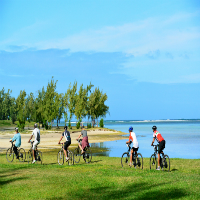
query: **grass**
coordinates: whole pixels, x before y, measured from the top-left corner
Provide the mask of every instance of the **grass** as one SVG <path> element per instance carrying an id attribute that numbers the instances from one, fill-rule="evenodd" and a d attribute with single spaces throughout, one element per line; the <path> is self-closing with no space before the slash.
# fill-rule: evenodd
<path id="1" fill-rule="evenodd" d="M 60 199 L 129 199 L 160 199 L 164 200 L 171 199 L 200 199 L 199 189 L 200 183 L 200 160 L 180 159 L 171 159 L 171 171 L 167 172 L 163 171 L 149 170 L 149 158 L 144 158 L 144 169 L 142 170 L 131 168 L 123 169 L 120 164 L 120 158 L 104 157 L 93 157 L 91 164 L 86 164 L 81 157 L 81 162 L 70 167 L 66 163 L 62 166 L 58 166 L 56 158 L 57 152 L 50 152 L 46 151 L 43 155 L 44 160 L 43 165 L 35 164 L 20 163 L 15 160 L 11 163 L 7 162 L 5 154 L 0 154 L 0 195 L 1 199 L 45 199 L 49 200 Z"/>

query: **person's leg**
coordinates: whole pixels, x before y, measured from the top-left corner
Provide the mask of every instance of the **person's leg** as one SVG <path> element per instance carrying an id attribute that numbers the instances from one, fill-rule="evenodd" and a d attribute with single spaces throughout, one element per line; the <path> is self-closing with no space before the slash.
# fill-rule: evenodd
<path id="1" fill-rule="evenodd" d="M 18 154 L 17 147 L 14 145 L 13 149 L 17 159 L 19 158 Z"/>
<path id="2" fill-rule="evenodd" d="M 156 154 L 158 155 L 158 168 L 160 168 L 160 153 Z"/>
<path id="3" fill-rule="evenodd" d="M 131 167 L 132 163 L 132 159 L 133 153 L 133 149 L 131 149 L 130 158 L 130 164 L 129 164 Z"/>

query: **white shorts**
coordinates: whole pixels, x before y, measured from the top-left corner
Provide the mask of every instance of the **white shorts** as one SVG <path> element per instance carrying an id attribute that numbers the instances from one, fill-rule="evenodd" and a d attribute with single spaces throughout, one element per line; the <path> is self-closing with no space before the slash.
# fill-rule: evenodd
<path id="1" fill-rule="evenodd" d="M 33 144 L 33 145 L 32 149 L 35 150 L 35 149 L 39 143 L 36 139 Z"/>

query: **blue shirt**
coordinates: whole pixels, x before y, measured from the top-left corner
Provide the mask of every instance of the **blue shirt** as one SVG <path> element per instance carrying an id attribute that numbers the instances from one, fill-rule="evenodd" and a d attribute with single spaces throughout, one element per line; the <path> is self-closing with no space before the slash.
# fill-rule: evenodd
<path id="1" fill-rule="evenodd" d="M 12 139 L 12 142 L 16 141 L 15 144 L 16 147 L 20 147 L 21 145 L 21 137 L 20 133 L 16 133 Z"/>

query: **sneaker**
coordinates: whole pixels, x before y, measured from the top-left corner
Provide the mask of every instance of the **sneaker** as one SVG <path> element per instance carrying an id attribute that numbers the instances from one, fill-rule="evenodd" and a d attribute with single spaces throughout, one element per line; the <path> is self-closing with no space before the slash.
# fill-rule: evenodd
<path id="1" fill-rule="evenodd" d="M 31 163 L 33 164 L 37 161 L 35 160 Z"/>
<path id="2" fill-rule="evenodd" d="M 155 170 L 160 170 L 160 165 L 159 167 Z"/>
<path id="3" fill-rule="evenodd" d="M 66 162 L 71 158 L 67 157 L 66 160 Z"/>

